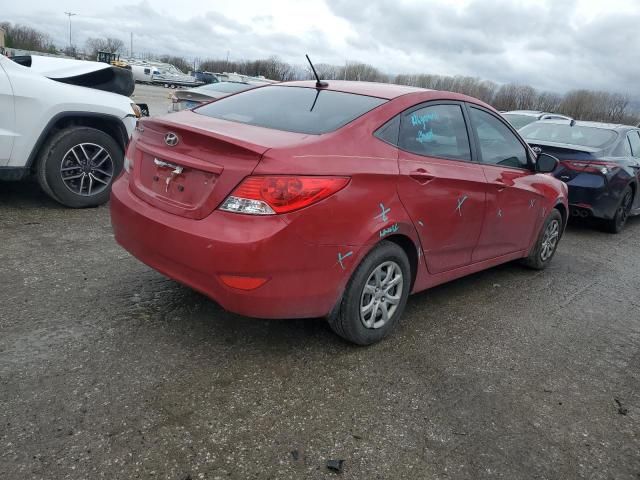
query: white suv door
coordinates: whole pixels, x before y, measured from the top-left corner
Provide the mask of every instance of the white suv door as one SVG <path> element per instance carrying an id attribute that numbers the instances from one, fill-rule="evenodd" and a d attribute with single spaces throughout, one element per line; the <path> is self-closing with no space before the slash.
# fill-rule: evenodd
<path id="1" fill-rule="evenodd" d="M 0 115 L 0 166 L 6 166 L 9 162 L 13 146 L 15 135 L 15 111 L 13 90 L 8 76 L 0 64 L 0 112 L 3 112 Z"/>

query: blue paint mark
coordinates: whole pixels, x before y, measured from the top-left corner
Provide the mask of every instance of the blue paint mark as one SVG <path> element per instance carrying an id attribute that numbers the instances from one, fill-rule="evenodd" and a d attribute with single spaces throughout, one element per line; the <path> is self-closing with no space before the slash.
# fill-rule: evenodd
<path id="1" fill-rule="evenodd" d="M 535 206 L 536 201 L 535 199 L 531 199 L 529 204 L 531 209 L 532 208 Z"/>
<path id="2" fill-rule="evenodd" d="M 460 217 L 462 217 L 462 207 L 464 203 L 468 198 L 469 197 L 465 195 L 457 200 L 457 206 L 455 210 L 453 210 L 458 212 Z"/>
<path id="3" fill-rule="evenodd" d="M 398 232 L 399 228 L 399 226 L 397 222 L 389 227 L 385 228 L 380 231 L 379 236 L 381 238 L 392 233 Z"/>
<path id="4" fill-rule="evenodd" d="M 427 124 L 431 121 L 438 119 L 438 114 L 434 112 L 423 115 L 418 115 L 414 114 L 411 116 L 411 120 L 412 126 L 419 126 L 425 128 Z"/>
<path id="5" fill-rule="evenodd" d="M 381 210 L 381 213 L 375 216 L 374 218 L 382 218 L 380 219 L 384 222 L 388 222 L 388 218 L 387 214 L 392 210 L 389 208 L 385 208 L 384 204 L 380 203 L 379 205 Z"/>
<path id="6" fill-rule="evenodd" d="M 434 138 L 434 135 L 432 129 L 427 132 L 420 130 L 417 135 L 416 139 L 420 144 L 425 143 L 432 142 Z"/>
<path id="7" fill-rule="evenodd" d="M 353 255 L 353 251 L 350 251 L 343 255 L 339 252 L 338 255 L 338 262 L 343 270 L 345 270 L 345 267 L 343 263 L 343 260 L 352 255 Z"/>
<path id="8" fill-rule="evenodd" d="M 498 217 L 502 217 L 503 215 L 503 213 L 501 209 L 498 209 L 497 215 Z"/>

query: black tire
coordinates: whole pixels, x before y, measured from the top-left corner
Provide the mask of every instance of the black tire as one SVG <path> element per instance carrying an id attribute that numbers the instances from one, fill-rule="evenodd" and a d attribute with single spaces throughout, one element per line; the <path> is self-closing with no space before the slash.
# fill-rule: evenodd
<path id="1" fill-rule="evenodd" d="M 120 173 L 123 166 L 123 152 L 120 146 L 111 136 L 104 132 L 93 128 L 77 126 L 68 128 L 55 133 L 43 146 L 39 155 L 37 174 L 38 181 L 41 187 L 51 198 L 68 207 L 75 208 L 95 207 L 106 203 L 109 199 L 111 184 Z M 90 176 L 91 188 L 83 184 L 77 186 L 78 181 L 67 179 L 67 184 L 63 180 L 61 168 L 68 171 L 64 173 L 67 177 L 86 172 L 80 162 L 74 163 L 71 156 L 71 150 L 80 148 L 82 144 L 87 155 L 92 156 L 94 152 L 102 151 L 95 161 L 94 166 L 104 159 L 103 163 L 98 166 L 98 170 L 90 169 Z M 83 194 L 71 189 L 78 186 Z M 75 171 L 69 169 L 77 164 Z M 93 186 L 94 192 L 89 191 Z M 108 154 L 109 158 L 105 159 Z"/>
<path id="2" fill-rule="evenodd" d="M 328 321 L 333 331 L 346 340 L 359 345 L 368 345 L 378 342 L 386 336 L 394 329 L 403 313 L 411 287 L 411 270 L 408 258 L 403 249 L 393 242 L 384 241 L 379 244 L 368 254 L 357 268 L 348 283 L 343 296 L 339 304 L 329 317 Z M 380 268 L 388 273 L 391 269 L 398 274 L 392 278 L 401 275 L 401 289 L 399 293 L 397 286 L 391 286 L 389 291 L 395 293 L 387 298 L 382 290 L 375 293 L 364 293 L 365 288 L 372 275 L 375 284 L 375 271 Z M 361 302 L 370 297 L 373 305 L 377 301 L 379 305 L 371 309 L 371 326 L 367 327 L 361 317 Z M 382 308 L 391 314 L 385 322 L 382 314 Z M 397 298 L 397 303 L 390 306 L 387 301 Z M 381 316 L 380 320 L 375 321 L 379 312 Z"/>
<path id="3" fill-rule="evenodd" d="M 563 231 L 563 221 L 561 213 L 557 209 L 553 209 L 546 219 L 541 229 L 535 244 L 530 252 L 529 256 L 524 259 L 522 263 L 526 266 L 533 269 L 541 270 L 546 268 L 555 254 Z M 554 235 L 555 231 L 555 241 L 549 238 Z"/>
<path id="4" fill-rule="evenodd" d="M 614 217 L 611 219 L 602 220 L 601 223 L 603 230 L 607 232 L 616 234 L 621 232 L 626 224 L 633 204 L 633 191 L 631 187 L 627 186 L 622 194 L 621 200 L 616 210 Z"/>

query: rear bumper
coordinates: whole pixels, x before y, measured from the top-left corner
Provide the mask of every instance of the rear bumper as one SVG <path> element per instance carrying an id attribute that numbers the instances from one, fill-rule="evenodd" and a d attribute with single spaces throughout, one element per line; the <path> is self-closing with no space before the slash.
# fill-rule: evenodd
<path id="1" fill-rule="evenodd" d="M 320 317 L 328 314 L 334 306 L 351 272 L 344 270 L 337 261 L 337 253 L 346 247 L 311 245 L 292 233 L 280 216 L 257 217 L 216 211 L 202 220 L 194 220 L 167 213 L 148 204 L 135 195 L 129 188 L 129 176 L 125 174 L 114 183 L 111 198 L 111 219 L 117 242 L 138 259 L 165 275 L 207 295 L 229 311 L 247 316 L 263 318 L 289 318 Z M 269 278 L 265 284 L 254 290 L 240 290 L 229 287 L 219 279 L 220 274 Z"/>
<path id="2" fill-rule="evenodd" d="M 617 207 L 620 201 L 623 189 L 615 188 L 615 185 L 607 182 L 603 176 L 587 173 L 581 173 L 567 183 L 569 205 L 571 214 L 575 216 L 592 216 L 598 218 L 609 219 L 613 218 Z"/>

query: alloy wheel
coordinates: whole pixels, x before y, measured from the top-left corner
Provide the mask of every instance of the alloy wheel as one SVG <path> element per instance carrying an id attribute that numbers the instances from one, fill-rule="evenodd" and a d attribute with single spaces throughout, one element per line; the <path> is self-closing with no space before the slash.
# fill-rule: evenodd
<path id="1" fill-rule="evenodd" d="M 547 226 L 544 233 L 542 241 L 542 246 L 541 250 L 540 257 L 543 262 L 547 261 L 553 254 L 557 245 L 559 238 L 560 230 L 560 226 L 559 222 L 554 218 Z"/>
<path id="2" fill-rule="evenodd" d="M 105 148 L 93 143 L 81 143 L 68 150 L 64 156 L 60 168 L 60 174 L 64 184 L 69 190 L 78 195 L 83 196 L 90 196 L 98 194 L 109 187 L 113 177 L 114 167 L 114 162 L 109 153 Z"/>
<path id="3" fill-rule="evenodd" d="M 628 191 L 622 201 L 616 213 L 617 225 L 620 230 L 625 224 L 628 218 L 631 207 L 632 199 L 632 192 Z"/>
<path id="4" fill-rule="evenodd" d="M 403 274 L 399 265 L 393 261 L 385 261 L 376 267 L 369 276 L 366 282 L 361 296 L 360 307 L 360 319 L 363 325 L 369 329 L 377 329 L 383 327 L 392 318 L 396 311 L 402 297 L 404 282 Z"/>

